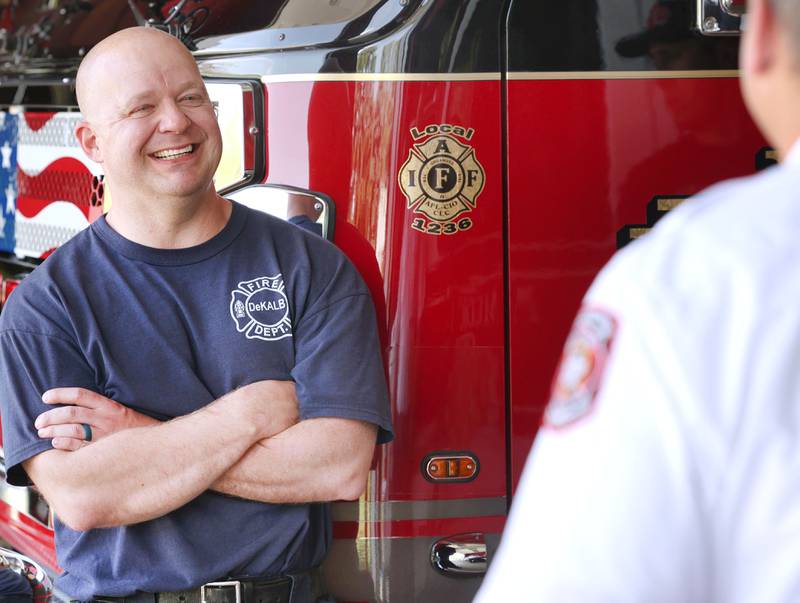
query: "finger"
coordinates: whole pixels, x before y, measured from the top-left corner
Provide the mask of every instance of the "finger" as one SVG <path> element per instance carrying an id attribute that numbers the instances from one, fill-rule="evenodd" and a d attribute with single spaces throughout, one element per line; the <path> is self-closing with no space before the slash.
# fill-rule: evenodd
<path id="1" fill-rule="evenodd" d="M 96 408 L 102 405 L 108 399 L 88 389 L 76 387 L 67 387 L 65 388 L 57 388 L 51 389 L 45 392 L 42 397 L 42 401 L 46 404 L 64 404 L 75 405 L 90 408 Z"/>
<path id="2" fill-rule="evenodd" d="M 86 444 L 83 440 L 79 440 L 74 438 L 61 437 L 57 437 L 52 440 L 52 444 L 53 448 L 61 450 L 71 451 L 75 451 L 81 448 Z"/>
<path id="3" fill-rule="evenodd" d="M 91 418 L 94 411 L 78 406 L 63 406 L 46 412 L 39 415 L 35 421 L 34 425 L 38 429 L 52 425 L 60 424 L 75 423 L 75 424 L 86 423 L 92 424 Z"/>
<path id="4" fill-rule="evenodd" d="M 80 440 L 85 440 L 85 431 L 82 424 L 59 424 L 39 429 L 37 433 L 40 438 L 54 438 L 59 437 L 72 438 Z"/>

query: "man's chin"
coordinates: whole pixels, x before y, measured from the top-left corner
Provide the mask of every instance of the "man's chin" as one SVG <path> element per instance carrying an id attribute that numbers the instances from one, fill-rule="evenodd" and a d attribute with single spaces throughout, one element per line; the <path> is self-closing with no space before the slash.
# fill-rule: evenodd
<path id="1" fill-rule="evenodd" d="M 188 200 L 201 197 L 205 194 L 214 191 L 213 184 L 211 180 L 203 181 L 180 182 L 170 181 L 155 183 L 151 189 L 154 196 L 160 196 L 174 198 L 184 198 Z"/>

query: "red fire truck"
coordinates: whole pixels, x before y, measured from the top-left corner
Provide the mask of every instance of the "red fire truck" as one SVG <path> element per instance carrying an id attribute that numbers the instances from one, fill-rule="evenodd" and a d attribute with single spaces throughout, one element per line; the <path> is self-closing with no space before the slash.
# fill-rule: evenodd
<path id="1" fill-rule="evenodd" d="M 73 87 L 79 57 L 107 34 L 138 23 L 170 31 L 192 49 L 217 105 L 226 148 L 216 183 L 224 194 L 274 214 L 306 213 L 355 262 L 372 291 L 380 318 L 397 440 L 377 451 L 366 494 L 356 503 L 335 503 L 332 548 L 324 571 L 331 591 L 342 602 L 470 601 L 499 540 L 514 487 L 537 429 L 565 336 L 585 288 L 616 249 L 645 233 L 669 209 L 716 180 L 747 174 L 775 162 L 740 101 L 736 67 L 742 2 L 731 0 L 268 0 L 253 3 L 228 0 L 0 0 L 0 202 L 2 296 L 58 246 L 113 204 L 113 191 L 105 191 L 101 169 L 82 156 L 71 135 L 78 116 Z M 52 573 L 58 573 L 47 504 L 34 490 L 4 486 L 0 497 L 0 539 Z"/>

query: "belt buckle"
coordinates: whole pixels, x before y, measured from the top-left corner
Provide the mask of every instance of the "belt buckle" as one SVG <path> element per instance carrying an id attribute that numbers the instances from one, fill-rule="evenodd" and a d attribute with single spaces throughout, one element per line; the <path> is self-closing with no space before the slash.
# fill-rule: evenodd
<path id="1" fill-rule="evenodd" d="M 235 603 L 242 603 L 241 591 L 242 583 L 239 581 L 222 581 L 218 582 L 212 582 L 202 585 L 200 589 L 201 599 L 201 603 L 206 603 L 206 587 L 234 587 L 235 593 Z"/>

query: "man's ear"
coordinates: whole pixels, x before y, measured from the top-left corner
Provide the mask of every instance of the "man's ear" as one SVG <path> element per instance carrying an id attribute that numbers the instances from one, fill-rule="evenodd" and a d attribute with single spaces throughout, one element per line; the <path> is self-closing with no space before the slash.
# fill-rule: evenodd
<path id="1" fill-rule="evenodd" d="M 96 134 L 92 126 L 86 121 L 80 121 L 75 130 L 75 135 L 82 149 L 90 159 L 97 163 L 103 163 L 103 159 L 101 150 L 99 146 Z"/>
<path id="2" fill-rule="evenodd" d="M 744 37 L 740 61 L 740 68 L 752 74 L 762 74 L 770 70 L 776 61 L 778 52 L 777 17 L 769 0 L 749 0 L 745 20 L 746 33 Z"/>

